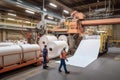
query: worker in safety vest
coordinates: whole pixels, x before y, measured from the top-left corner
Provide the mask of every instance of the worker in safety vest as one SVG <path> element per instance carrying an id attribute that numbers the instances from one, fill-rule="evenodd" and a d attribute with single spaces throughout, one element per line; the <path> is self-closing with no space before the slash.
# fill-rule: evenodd
<path id="1" fill-rule="evenodd" d="M 48 54 L 47 45 L 45 45 L 43 49 L 43 69 L 47 69 L 48 65 L 47 67 L 47 60 Z"/>
<path id="2" fill-rule="evenodd" d="M 65 60 L 68 61 L 66 57 L 66 53 L 65 49 L 67 48 L 63 48 L 62 52 L 61 50 L 60 59 L 61 59 L 60 64 L 58 71 L 61 72 L 63 71 L 61 69 L 63 65 L 66 75 L 67 74 L 71 73 L 68 71 L 67 70 Z"/>

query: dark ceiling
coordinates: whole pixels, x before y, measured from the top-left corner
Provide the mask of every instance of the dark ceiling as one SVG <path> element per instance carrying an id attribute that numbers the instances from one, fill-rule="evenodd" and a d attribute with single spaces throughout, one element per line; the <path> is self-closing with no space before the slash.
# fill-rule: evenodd
<path id="1" fill-rule="evenodd" d="M 115 8 L 119 8 L 120 9 L 119 3 L 120 5 L 120 0 L 61 0 L 56 0 L 59 2 L 69 7 L 70 8 L 75 9 L 73 10 L 84 11 L 90 10 L 89 9 L 90 6 L 92 9 L 100 8 L 104 8 L 105 7 L 105 3 L 107 7 L 109 3 L 109 1 L 110 1 L 111 6 L 112 8 L 112 4 Z"/>
<path id="2" fill-rule="evenodd" d="M 54 15 L 62 17 L 63 16 L 70 16 L 70 14 L 67 14 L 63 13 L 63 11 L 64 9 L 70 11 L 70 12 L 75 10 L 79 11 L 80 12 L 89 12 L 96 9 L 107 8 L 111 9 L 108 11 L 107 12 L 110 13 L 114 14 L 115 15 L 119 15 L 120 13 L 120 8 L 119 3 L 120 5 L 120 0 L 44 0 L 45 2 L 45 7 L 47 10 L 48 15 L 50 13 Z M 24 18 L 27 19 L 36 20 L 40 20 L 41 18 L 41 13 L 37 12 L 35 12 L 34 16 L 33 14 L 29 14 L 25 12 L 25 9 L 17 6 L 15 4 L 9 3 L 10 1 L 14 2 L 18 2 L 27 4 L 28 6 L 31 5 L 38 7 L 42 10 L 43 6 L 43 0 L 0 0 L 0 12 L 2 15 L 6 15 L 8 13 L 14 13 L 18 15 L 18 17 Z M 51 2 L 57 5 L 59 7 L 55 8 L 51 7 L 49 4 Z M 68 7 L 65 7 L 66 6 Z M 71 8 L 71 11 L 70 10 Z M 105 12 L 106 13 L 106 10 Z"/>

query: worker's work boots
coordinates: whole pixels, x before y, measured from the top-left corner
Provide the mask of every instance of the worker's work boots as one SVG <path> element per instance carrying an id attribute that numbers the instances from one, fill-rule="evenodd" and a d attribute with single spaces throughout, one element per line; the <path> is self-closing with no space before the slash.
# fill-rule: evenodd
<path id="1" fill-rule="evenodd" d="M 45 66 L 43 66 L 43 69 L 47 69 L 47 67 Z"/>
<path id="2" fill-rule="evenodd" d="M 64 73 L 68 74 L 71 72 L 68 71 Z M 60 72 L 62 72 L 62 70 L 57 70 Z"/>
<path id="3" fill-rule="evenodd" d="M 57 70 L 60 72 L 62 72 L 62 70 Z"/>
<path id="4" fill-rule="evenodd" d="M 64 73 L 68 74 L 71 72 L 68 71 Z"/>
<path id="5" fill-rule="evenodd" d="M 43 69 L 46 69 L 50 66 L 45 65 L 44 64 Z"/>

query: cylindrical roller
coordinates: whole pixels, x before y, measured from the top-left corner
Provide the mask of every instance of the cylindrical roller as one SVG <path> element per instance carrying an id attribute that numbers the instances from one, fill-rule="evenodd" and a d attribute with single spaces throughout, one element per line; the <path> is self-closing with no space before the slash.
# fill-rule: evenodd
<path id="1" fill-rule="evenodd" d="M 94 20 L 86 20 L 81 22 L 82 25 L 85 26 L 100 25 L 105 25 L 109 24 L 107 25 L 112 24 L 120 24 L 120 18 L 112 18 L 108 19 L 104 19 Z"/>
<path id="2" fill-rule="evenodd" d="M 63 49 L 64 48 L 66 48 L 66 51 L 67 53 L 69 48 L 68 45 L 66 41 L 53 41 L 49 43 L 48 44 L 48 48 L 47 46 L 48 50 L 48 56 L 49 58 L 53 58 L 58 57 Z"/>
<path id="3" fill-rule="evenodd" d="M 20 58 L 22 51 L 20 46 L 16 45 L 10 45 L 12 46 L 8 46 L 0 47 L 0 67 L 2 67 L 2 61 L 3 63 L 2 56 L 4 56 L 4 66 L 12 65 L 13 64 L 20 63 Z"/>
<path id="4" fill-rule="evenodd" d="M 65 35 L 60 35 L 58 39 L 58 40 L 62 41 L 66 41 L 67 43 L 67 36 Z"/>
<path id="5" fill-rule="evenodd" d="M 18 45 L 22 45 L 27 44 L 27 41 L 17 41 L 16 45 L 17 44 Z"/>
<path id="6" fill-rule="evenodd" d="M 22 53 L 23 55 L 22 55 L 23 56 L 23 59 L 25 61 L 31 60 L 36 58 L 36 55 L 37 55 L 37 57 L 39 56 L 40 53 L 40 46 L 36 44 L 24 44 L 24 45 L 20 45 L 22 49 Z M 36 53 L 38 53 L 36 54 Z"/>
<path id="7" fill-rule="evenodd" d="M 15 44 L 11 42 L 2 42 L 1 44 L 0 42 L 0 47 L 13 45 Z"/>
<path id="8" fill-rule="evenodd" d="M 41 50 L 43 50 L 44 46 L 48 44 L 49 42 L 53 41 L 57 41 L 57 37 L 56 37 L 53 35 L 44 35 L 40 38 L 39 43 Z"/>

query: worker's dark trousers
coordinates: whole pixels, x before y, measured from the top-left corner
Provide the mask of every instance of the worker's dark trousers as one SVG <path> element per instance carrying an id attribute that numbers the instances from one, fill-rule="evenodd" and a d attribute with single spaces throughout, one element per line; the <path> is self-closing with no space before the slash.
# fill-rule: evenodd
<path id="1" fill-rule="evenodd" d="M 61 59 L 59 69 L 60 72 L 63 65 L 65 72 L 67 72 L 66 63 L 65 64 L 65 59 Z"/>
<path id="2" fill-rule="evenodd" d="M 43 61 L 43 67 L 44 67 L 48 66 L 45 64 L 47 64 L 47 60 L 46 56 L 43 56 L 44 60 Z"/>

